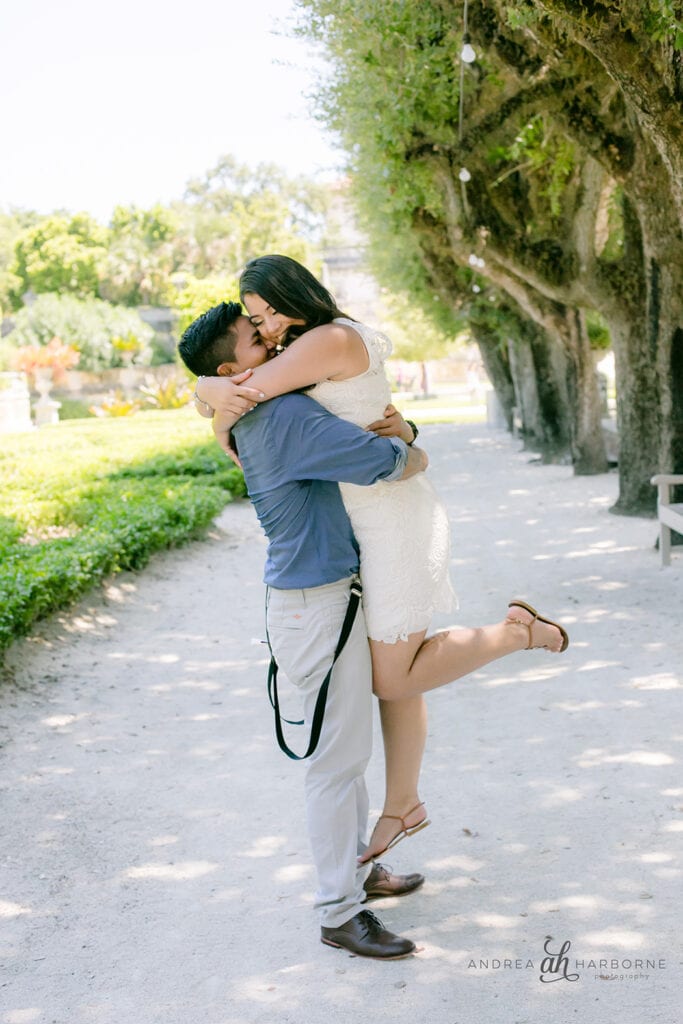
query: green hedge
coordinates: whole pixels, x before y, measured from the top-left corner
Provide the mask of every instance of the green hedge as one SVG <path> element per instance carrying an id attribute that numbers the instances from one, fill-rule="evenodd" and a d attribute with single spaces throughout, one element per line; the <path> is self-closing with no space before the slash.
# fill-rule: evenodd
<path id="1" fill-rule="evenodd" d="M 67 421 L 29 434 L 6 435 L 0 457 L 0 650 L 29 629 L 36 619 L 68 604 L 108 573 L 145 566 L 152 552 L 200 536 L 227 502 L 246 493 L 242 475 L 221 452 L 204 422 L 192 410 L 145 412 L 129 418 Z"/>

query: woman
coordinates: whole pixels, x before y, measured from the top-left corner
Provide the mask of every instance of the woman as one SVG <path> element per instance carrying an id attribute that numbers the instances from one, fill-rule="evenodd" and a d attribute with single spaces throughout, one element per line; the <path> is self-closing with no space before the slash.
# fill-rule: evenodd
<path id="1" fill-rule="evenodd" d="M 522 602 L 512 602 L 504 621 L 475 629 L 447 630 L 425 640 L 432 613 L 451 608 L 453 595 L 448 578 L 449 530 L 445 511 L 424 473 L 399 484 L 379 483 L 367 488 L 341 484 L 342 496 L 360 548 L 365 611 L 372 657 L 374 690 L 379 698 L 386 762 L 386 794 L 384 807 L 363 860 L 376 858 L 401 839 L 425 827 L 429 822 L 416 790 L 426 735 L 426 709 L 422 694 L 517 650 L 544 647 L 556 652 L 564 651 L 569 641 L 564 630 Z M 265 340 L 287 349 L 277 358 L 257 367 L 246 383 L 237 384 L 225 378 L 199 378 L 197 389 L 198 398 L 216 410 L 213 429 L 226 449 L 229 427 L 257 402 L 303 387 L 330 411 L 378 433 L 398 435 L 410 443 L 416 438 L 412 429 L 389 404 L 390 391 L 383 367 L 391 345 L 383 335 L 344 316 L 325 287 L 304 267 L 287 257 L 274 255 L 250 261 L 240 279 L 240 293 L 250 319 Z"/>

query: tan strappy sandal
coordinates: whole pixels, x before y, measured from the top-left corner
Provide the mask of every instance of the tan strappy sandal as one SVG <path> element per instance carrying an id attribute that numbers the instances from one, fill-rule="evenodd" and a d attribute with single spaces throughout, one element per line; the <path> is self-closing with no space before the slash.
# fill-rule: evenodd
<path id="1" fill-rule="evenodd" d="M 373 854 L 371 860 L 375 860 L 397 845 L 402 840 L 413 835 L 422 830 L 431 824 L 430 819 L 427 817 L 417 824 L 409 827 L 406 825 L 405 818 L 409 816 L 419 808 L 424 806 L 424 802 L 419 802 L 402 817 L 397 815 L 383 814 L 378 818 L 378 822 L 383 819 L 390 819 L 400 821 L 402 828 L 387 845 L 384 849 L 377 853 Z"/>
<path id="2" fill-rule="evenodd" d="M 567 633 L 563 627 L 558 623 L 543 616 L 532 606 L 520 599 L 510 601 L 508 607 L 510 608 L 514 606 L 522 608 L 529 612 L 533 617 L 529 623 L 517 618 L 510 618 L 505 621 L 525 626 L 528 630 L 529 643 L 525 650 L 537 649 L 533 643 L 532 628 L 535 621 L 539 621 L 557 628 L 562 636 L 562 645 L 558 653 L 563 653 L 567 648 L 569 644 L 569 638 Z M 539 645 L 544 648 L 547 645 Z"/>

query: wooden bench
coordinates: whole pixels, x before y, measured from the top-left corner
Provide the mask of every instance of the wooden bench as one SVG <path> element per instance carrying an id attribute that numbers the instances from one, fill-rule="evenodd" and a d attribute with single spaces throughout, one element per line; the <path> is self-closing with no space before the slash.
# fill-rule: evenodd
<path id="1" fill-rule="evenodd" d="M 660 553 L 662 566 L 670 565 L 671 549 L 671 529 L 683 535 L 683 503 L 671 503 L 671 486 L 676 485 L 683 485 L 683 475 L 659 474 L 651 478 L 651 483 L 658 487 L 658 515 L 660 526 Z"/>

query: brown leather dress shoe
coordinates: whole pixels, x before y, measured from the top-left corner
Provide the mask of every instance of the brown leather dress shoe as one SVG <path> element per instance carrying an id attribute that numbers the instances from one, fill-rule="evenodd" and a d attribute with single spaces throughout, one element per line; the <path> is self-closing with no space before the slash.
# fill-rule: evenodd
<path id="1" fill-rule="evenodd" d="M 425 881 L 424 876 L 418 873 L 413 873 L 405 875 L 399 875 L 393 874 L 380 863 L 375 862 L 371 871 L 364 884 L 367 901 L 384 897 L 405 895 L 418 889 Z"/>
<path id="2" fill-rule="evenodd" d="M 415 951 L 415 944 L 410 940 L 399 936 L 387 930 L 379 919 L 370 910 L 363 910 L 338 928 L 321 927 L 321 942 L 339 948 L 343 948 L 359 956 L 388 960 L 392 960 L 407 957 Z"/>

